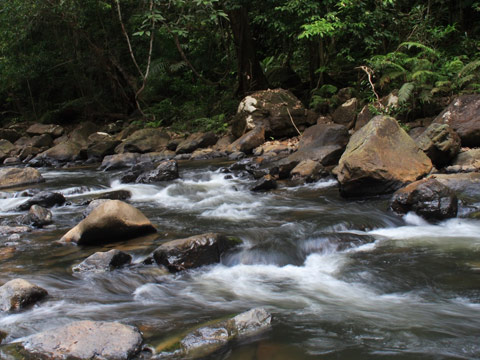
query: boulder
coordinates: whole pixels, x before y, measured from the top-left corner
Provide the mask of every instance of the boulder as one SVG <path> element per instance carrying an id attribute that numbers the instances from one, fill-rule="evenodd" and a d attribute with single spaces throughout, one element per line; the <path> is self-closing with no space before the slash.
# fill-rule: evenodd
<path id="1" fill-rule="evenodd" d="M 47 296 L 48 292 L 42 288 L 31 283 L 23 279 L 15 279 L 9 281 L 0 287 L 0 311 L 12 311 L 19 310 L 34 304 Z"/>
<path id="2" fill-rule="evenodd" d="M 41 206 L 37 205 L 32 205 L 29 211 L 26 215 L 20 217 L 18 221 L 19 223 L 27 225 L 32 225 L 36 227 L 42 227 L 49 224 L 53 223 L 51 211 Z"/>
<path id="3" fill-rule="evenodd" d="M 396 191 L 404 185 L 419 179 L 428 174 L 432 168 L 432 164 L 429 158 L 417 146 L 407 133 L 402 130 L 395 119 L 387 116 L 377 116 L 352 136 L 337 166 L 333 171 L 339 181 L 341 194 L 346 197 L 383 194 Z"/>
<path id="4" fill-rule="evenodd" d="M 0 139 L 4 139 L 9 141 L 9 142 L 13 143 L 21 137 L 21 135 L 18 131 L 14 129 L 4 128 L 0 128 Z"/>
<path id="5" fill-rule="evenodd" d="M 232 122 L 232 133 L 237 138 L 259 126 L 265 128 L 265 136 L 277 138 L 294 136 L 298 134 L 292 122 L 292 120 L 299 129 L 315 123 L 316 117 L 306 109 L 298 98 L 297 98 L 289 91 L 280 89 L 258 91 L 244 98 L 239 105 L 237 113 Z"/>
<path id="6" fill-rule="evenodd" d="M 73 272 L 101 272 L 110 271 L 131 263 L 132 257 L 128 254 L 116 249 L 111 250 L 106 252 L 97 252 L 88 257 L 84 261 L 77 265 L 72 268 Z"/>
<path id="7" fill-rule="evenodd" d="M 130 167 L 134 165 L 138 162 L 140 155 L 136 153 L 124 153 L 118 154 L 113 155 L 105 156 L 100 167 L 100 169 L 107 171 Z"/>
<path id="8" fill-rule="evenodd" d="M 446 109 L 435 118 L 434 123 L 447 124 L 459 135 L 463 146 L 472 147 L 476 147 L 480 146 L 480 94 L 474 94 L 472 95 L 462 95 L 454 100 Z"/>
<path id="9" fill-rule="evenodd" d="M 454 192 L 449 188 L 438 181 L 434 178 L 429 178 L 414 182 L 399 190 L 394 193 L 391 203 L 391 207 L 396 213 L 403 214 L 412 211 L 427 219 L 432 219 L 441 220 L 449 218 L 456 217 L 458 208 L 458 200 Z"/>
<path id="10" fill-rule="evenodd" d="M 60 137 L 64 133 L 64 129 L 62 126 L 53 124 L 46 124 L 36 123 L 32 125 L 26 130 L 27 134 L 31 135 L 31 136 L 47 134 L 54 138 Z"/>
<path id="11" fill-rule="evenodd" d="M 357 114 L 358 100 L 355 98 L 351 98 L 338 107 L 334 112 L 332 116 L 333 123 L 339 124 L 345 126 L 347 129 L 351 129 L 354 125 L 356 120 Z"/>
<path id="12" fill-rule="evenodd" d="M 427 154 L 437 168 L 441 168 L 449 164 L 458 153 L 461 147 L 461 142 L 459 136 L 446 124 L 432 123 L 416 140 L 417 145 Z"/>
<path id="13" fill-rule="evenodd" d="M 118 140 L 122 141 L 125 140 L 136 131 L 140 130 L 139 126 L 135 124 L 131 124 L 129 125 L 116 134 L 115 139 Z"/>
<path id="14" fill-rule="evenodd" d="M 92 133 L 88 138 L 88 142 L 87 153 L 88 158 L 102 158 L 107 155 L 113 155 L 115 149 L 120 143 L 120 141 L 116 139 L 109 134 L 100 132 Z"/>
<path id="15" fill-rule="evenodd" d="M 205 133 L 195 133 L 191 135 L 177 146 L 176 151 L 177 154 L 191 153 L 199 148 L 204 148 L 210 146 L 215 145 L 218 139 L 218 137 L 212 132 Z"/>
<path id="16" fill-rule="evenodd" d="M 170 136 L 166 132 L 161 129 L 149 128 L 137 130 L 127 138 L 119 145 L 115 149 L 115 153 L 135 152 L 140 153 L 156 152 L 160 151 L 165 150 L 167 146 L 170 141 Z"/>
<path id="17" fill-rule="evenodd" d="M 10 154 L 14 149 L 15 151 L 15 146 L 9 141 L 4 139 L 0 139 L 0 161 L 2 161 L 10 156 Z"/>
<path id="18" fill-rule="evenodd" d="M 302 161 L 291 170 L 290 174 L 293 180 L 303 180 L 306 182 L 313 182 L 319 180 L 324 174 L 324 168 L 319 162 L 312 160 L 308 159 Z"/>
<path id="19" fill-rule="evenodd" d="M 102 204 L 111 200 L 107 199 L 96 199 L 91 201 L 90 201 L 87 207 L 83 212 L 82 214 L 85 219 L 95 208 L 96 208 Z"/>
<path id="20" fill-rule="evenodd" d="M 222 152 L 226 152 L 229 145 L 235 141 L 235 138 L 231 135 L 227 134 L 219 139 L 215 145 L 213 147 L 214 150 Z"/>
<path id="21" fill-rule="evenodd" d="M 62 194 L 54 192 L 43 191 L 36 194 L 30 199 L 25 202 L 17 208 L 22 211 L 29 210 L 32 205 L 41 205 L 39 206 L 50 208 L 57 205 L 63 205 L 66 200 Z"/>
<path id="22" fill-rule="evenodd" d="M 41 134 L 43 135 L 38 135 L 31 137 L 22 137 L 18 139 L 15 143 L 16 146 L 21 148 L 24 147 L 33 147 L 42 148 L 49 147 L 53 145 L 53 140 L 51 136 L 47 134 Z"/>
<path id="23" fill-rule="evenodd" d="M 138 183 L 148 184 L 161 181 L 167 181 L 176 179 L 179 177 L 178 166 L 177 162 L 174 160 L 167 160 L 162 162 L 153 170 L 148 171 L 139 175 L 135 182 Z"/>
<path id="24" fill-rule="evenodd" d="M 459 153 L 450 166 L 445 169 L 447 172 L 451 172 L 455 173 L 460 172 L 472 172 L 480 170 L 480 149 L 470 149 Z"/>
<path id="25" fill-rule="evenodd" d="M 210 148 L 206 148 L 204 149 L 198 149 L 194 151 L 191 155 L 190 159 L 193 160 L 205 160 L 223 157 L 227 157 L 225 152 L 216 151 Z"/>
<path id="26" fill-rule="evenodd" d="M 22 186 L 35 184 L 40 183 L 45 181 L 39 171 L 33 168 L 28 167 L 24 168 L 17 168 L 14 167 L 10 168 L 4 168 L 0 169 L 0 189 L 5 188 Z"/>
<path id="27" fill-rule="evenodd" d="M 446 174 L 435 174 L 434 176 L 436 180 L 440 182 L 444 185 L 453 190 L 460 199 L 473 199 L 476 203 L 476 201 L 480 201 L 480 173 L 476 172 L 472 172 L 470 173 Z"/>
<path id="28" fill-rule="evenodd" d="M 233 153 L 238 152 L 242 152 L 247 154 L 251 153 L 253 149 L 259 146 L 265 142 L 265 128 L 261 126 L 257 126 L 252 130 L 243 135 L 227 147 L 227 152 Z"/>
<path id="29" fill-rule="evenodd" d="M 49 165 L 54 165 L 60 163 L 74 161 L 78 160 L 82 158 L 82 152 L 83 146 L 79 143 L 71 140 L 67 140 L 67 141 L 54 146 L 51 148 L 39 154 L 32 160 L 32 164 Z"/>
<path id="30" fill-rule="evenodd" d="M 226 236 L 214 233 L 209 233 L 198 235 L 183 239 L 179 239 L 167 242 L 163 244 L 155 250 L 153 255 L 157 264 L 166 266 L 171 272 L 175 272 L 210 264 L 220 262 L 220 258 L 223 253 L 233 247 L 239 244 L 240 240 L 236 238 Z"/>
<path id="31" fill-rule="evenodd" d="M 191 331 L 182 339 L 178 343 L 170 344 L 172 348 L 177 348 L 175 354 L 183 358 L 193 359 L 204 358 L 225 346 L 232 340 L 242 340 L 249 337 L 258 335 L 270 329 L 271 327 L 272 316 L 264 308 L 254 308 L 227 320 L 219 320 Z M 161 357 L 164 353 L 162 347 L 157 347 L 157 351 L 159 351 Z"/>
<path id="32" fill-rule="evenodd" d="M 42 332 L 31 336 L 25 339 L 22 344 L 26 352 L 35 358 L 58 360 L 68 359 L 83 360 L 97 359 L 122 360 L 130 359 L 140 351 L 142 342 L 143 341 L 140 332 L 134 327 L 125 325 L 115 322 L 91 321 L 78 321 L 62 327 Z"/>
<path id="33" fill-rule="evenodd" d="M 287 158 L 287 161 L 303 161 L 308 159 L 318 161 L 322 166 L 336 165 L 341 156 L 344 151 L 349 139 L 348 129 L 345 126 L 336 124 L 318 124 L 306 129 L 298 145 L 298 150 Z"/>
<path id="34" fill-rule="evenodd" d="M 111 200 L 102 204 L 96 208 L 84 219 L 61 238 L 60 242 L 73 242 L 79 245 L 95 245 L 114 242 L 128 239 L 155 232 L 155 228 L 144 214 L 132 206 L 119 200 Z"/>
<path id="35" fill-rule="evenodd" d="M 250 190 L 254 192 L 265 191 L 272 190 L 277 188 L 277 183 L 274 178 L 270 175 L 266 175 L 254 183 Z"/>
<path id="36" fill-rule="evenodd" d="M 87 148 L 89 141 L 88 139 L 90 135 L 98 131 L 98 126 L 92 122 L 88 121 L 83 122 L 68 134 L 68 141 L 70 142 L 79 144 L 81 148 Z"/>

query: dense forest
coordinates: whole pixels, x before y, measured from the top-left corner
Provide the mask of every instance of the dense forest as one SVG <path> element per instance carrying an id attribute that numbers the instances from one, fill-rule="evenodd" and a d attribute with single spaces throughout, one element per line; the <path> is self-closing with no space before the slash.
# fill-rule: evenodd
<path id="1" fill-rule="evenodd" d="M 347 86 L 365 103 L 370 103 L 396 89 L 402 106 L 394 111 L 397 118 L 406 120 L 436 114 L 446 103 L 441 100 L 456 94 L 480 91 L 480 2 L 473 0 L 324 0 L 266 0 L 261 2 L 248 0 L 106 0 L 8 0 L 0 4 L 0 119 L 1 123 L 31 121 L 68 124 L 87 119 L 102 123 L 125 118 L 134 118 L 145 126 L 169 126 L 180 131 L 197 130 L 224 130 L 241 97 L 255 90 L 280 87 L 289 89 L 313 110 L 326 113 L 339 105 L 336 93 Z"/>

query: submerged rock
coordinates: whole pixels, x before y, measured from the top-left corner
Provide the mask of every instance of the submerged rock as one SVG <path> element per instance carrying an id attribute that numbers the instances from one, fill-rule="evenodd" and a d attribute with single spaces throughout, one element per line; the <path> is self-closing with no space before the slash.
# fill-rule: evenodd
<path id="1" fill-rule="evenodd" d="M 277 183 L 274 178 L 270 175 L 265 175 L 260 179 L 252 186 L 250 190 L 255 192 L 272 190 L 277 188 Z"/>
<path id="2" fill-rule="evenodd" d="M 340 159 L 339 164 L 333 171 L 339 181 L 341 194 L 348 197 L 381 194 L 394 192 L 405 184 L 419 179 L 429 173 L 432 168 L 431 160 L 417 146 L 407 133 L 402 130 L 394 118 L 379 115 L 374 118 L 352 136 L 345 151 Z"/>
<path id="3" fill-rule="evenodd" d="M 188 269 L 219 262 L 222 254 L 240 243 L 240 239 L 214 233 L 209 233 L 198 235 L 183 239 L 179 239 L 167 242 L 163 244 L 154 251 L 154 258 L 157 264 L 166 266 L 172 272 L 176 272 Z"/>
<path id="4" fill-rule="evenodd" d="M 139 331 L 134 327 L 121 324 L 116 322 L 84 321 L 79 321 L 59 328 L 42 332 L 29 337 L 23 342 L 23 346 L 27 353 L 38 358 L 43 359 L 62 360 L 66 359 L 87 360 L 93 359 L 124 360 L 130 359 L 139 352 L 143 340 Z"/>
<path id="5" fill-rule="evenodd" d="M 434 219 L 441 220 L 457 216 L 458 206 L 458 200 L 454 192 L 449 188 L 438 181 L 434 178 L 428 178 L 410 184 L 396 192 L 393 197 L 391 204 L 392 209 L 399 214 L 404 214 L 412 210 L 419 215 L 427 219 Z"/>
<path id="6" fill-rule="evenodd" d="M 50 208 L 56 205 L 63 205 L 66 201 L 65 197 L 61 193 L 43 191 L 36 194 L 30 199 L 25 202 L 18 207 L 18 209 L 23 211 L 28 210 L 34 205 L 38 205 L 44 207 Z"/>
<path id="7" fill-rule="evenodd" d="M 131 263 L 132 257 L 126 253 L 116 249 L 111 250 L 106 252 L 98 252 L 93 254 L 87 258 L 82 262 L 71 269 L 75 272 L 81 272 L 92 271 L 99 272 L 110 271 L 123 266 Z"/>
<path id="8" fill-rule="evenodd" d="M 174 160 L 167 160 L 162 162 L 153 170 L 148 171 L 139 175 L 135 181 L 137 183 L 148 184 L 161 181 L 167 181 L 177 179 L 179 176 L 178 167 L 178 163 Z"/>
<path id="9" fill-rule="evenodd" d="M 30 167 L 22 168 L 17 168 L 14 167 L 10 168 L 4 168 L 0 169 L 0 189 L 5 188 L 13 187 L 22 186 L 40 183 L 45 181 L 39 171 L 35 169 Z"/>
<path id="10" fill-rule="evenodd" d="M 156 232 L 155 228 L 144 214 L 132 206 L 119 200 L 111 200 L 100 205 L 96 208 L 83 220 L 63 236 L 60 241 L 63 242 L 73 242 L 79 245 L 95 245 L 114 242 L 129 239 L 151 233 Z"/>
<path id="11" fill-rule="evenodd" d="M 0 311 L 12 311 L 19 310 L 35 303 L 41 300 L 48 295 L 48 292 L 42 288 L 22 279 L 15 279 L 6 283 L 0 287 Z"/>
<path id="12" fill-rule="evenodd" d="M 201 327 L 189 333 L 176 344 L 177 348 L 175 355 L 188 359 L 195 359 L 202 358 L 211 354 L 225 346 L 231 341 L 235 339 L 242 339 L 260 334 L 270 329 L 271 325 L 272 317 L 264 308 L 254 308 L 227 320 L 219 320 L 210 325 Z M 166 349 L 156 347 L 161 352 Z"/>
<path id="13" fill-rule="evenodd" d="M 7 235 L 23 233 L 31 231 L 29 227 L 25 226 L 0 226 L 0 235 Z"/>

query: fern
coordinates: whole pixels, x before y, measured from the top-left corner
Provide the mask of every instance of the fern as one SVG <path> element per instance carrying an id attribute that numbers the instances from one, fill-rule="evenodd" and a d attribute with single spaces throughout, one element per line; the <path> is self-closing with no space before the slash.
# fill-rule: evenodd
<path id="1" fill-rule="evenodd" d="M 405 47 L 408 49 L 415 48 L 422 50 L 422 52 L 435 56 L 436 58 L 440 58 L 440 53 L 434 49 L 423 44 L 416 42 L 404 42 L 399 45 L 398 49 Z"/>
<path id="2" fill-rule="evenodd" d="M 398 100 L 399 104 L 401 104 L 406 103 L 413 93 L 413 91 L 415 88 L 414 84 L 410 82 L 408 82 L 403 84 L 398 93 Z"/>
<path id="3" fill-rule="evenodd" d="M 476 60 L 467 64 L 459 71 L 458 76 L 461 77 L 466 76 L 464 75 L 470 74 L 480 68 L 480 60 Z"/>

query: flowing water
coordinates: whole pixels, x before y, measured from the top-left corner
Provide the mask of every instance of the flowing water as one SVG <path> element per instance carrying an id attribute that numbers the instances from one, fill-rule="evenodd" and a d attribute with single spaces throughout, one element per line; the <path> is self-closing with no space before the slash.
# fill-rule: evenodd
<path id="1" fill-rule="evenodd" d="M 328 180 L 297 187 L 282 187 L 270 193 L 253 193 L 248 190 L 251 180 L 234 177 L 228 180 L 220 170 L 221 163 L 185 163 L 181 166 L 181 179 L 163 184 L 149 185 L 120 184 L 121 172 L 98 172 L 93 169 L 71 170 L 40 169 L 47 181 L 37 188 L 64 193 L 69 205 L 52 209 L 56 228 L 36 230 L 22 235 L 17 240 L 0 240 L 0 276 L 2 283 L 17 277 L 25 278 L 50 291 L 48 299 L 28 310 L 11 314 L 0 313 L 0 329 L 10 334 L 6 341 L 14 341 L 39 331 L 86 319 L 116 321 L 137 326 L 142 330 L 146 342 L 153 346 L 204 322 L 257 307 L 265 307 L 274 317 L 272 329 L 258 337 L 233 344 L 222 353 L 211 355 L 213 359 L 480 359 L 480 221 L 457 218 L 431 225 L 411 214 L 401 218 L 388 211 L 388 197 L 350 202 L 340 198 L 335 180 Z M 155 235 L 98 247 L 80 247 L 55 243 L 63 234 L 81 220 L 85 200 L 103 193 L 125 188 L 132 193 L 131 203 L 145 213 L 160 231 Z M 206 232 L 219 232 L 240 237 L 244 244 L 224 256 L 221 263 L 168 276 L 157 267 L 140 264 L 162 242 Z M 136 265 L 108 273 L 72 274 L 71 268 L 96 251 L 105 251 L 115 247 L 133 255 Z M 0 215 L 7 220 L 19 215 L 13 210 L 27 198 L 21 190 L 0 192 Z"/>

